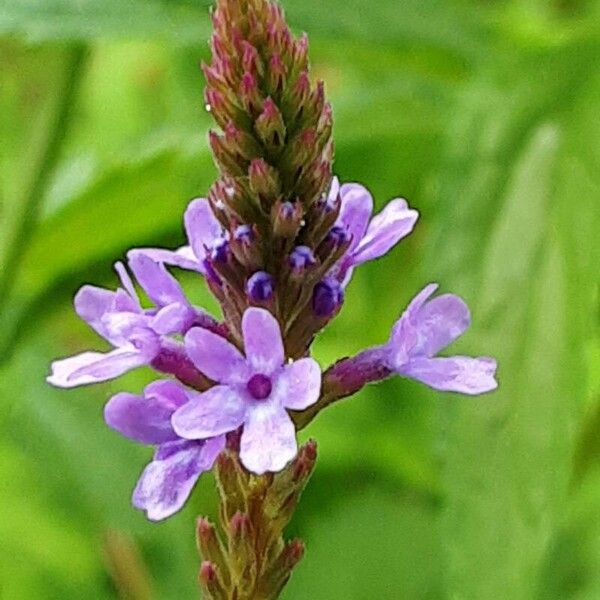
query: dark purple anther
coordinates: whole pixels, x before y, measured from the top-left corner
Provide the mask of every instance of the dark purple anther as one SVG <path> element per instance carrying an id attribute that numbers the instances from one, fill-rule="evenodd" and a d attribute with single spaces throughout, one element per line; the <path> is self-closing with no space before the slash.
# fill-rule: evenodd
<path id="1" fill-rule="evenodd" d="M 215 244 L 211 249 L 210 253 L 210 257 L 211 261 L 219 263 L 227 263 L 229 259 L 230 254 L 229 247 L 229 243 L 226 239 L 222 239 Z"/>
<path id="2" fill-rule="evenodd" d="M 340 283 L 336 279 L 328 278 L 318 283 L 315 287 L 313 291 L 312 307 L 316 316 L 324 318 L 331 317 L 337 313 L 343 302 L 344 298 L 344 292 Z"/>
<path id="3" fill-rule="evenodd" d="M 349 241 L 349 237 L 347 232 L 345 228 L 338 226 L 333 226 L 327 234 L 326 241 L 330 244 L 335 248 L 338 248 Z"/>
<path id="4" fill-rule="evenodd" d="M 316 260 L 312 249 L 306 246 L 297 246 L 290 254 L 288 259 L 290 267 L 296 272 L 301 271 L 315 264 Z"/>
<path id="5" fill-rule="evenodd" d="M 237 241 L 245 245 L 249 245 L 255 239 L 255 235 L 252 225 L 244 224 L 239 226 L 235 229 L 233 238 Z"/>
<path id="6" fill-rule="evenodd" d="M 262 271 L 258 271 L 249 278 L 246 285 L 246 291 L 250 300 L 254 302 L 266 302 L 272 299 L 274 294 L 274 282 L 272 277 L 269 273 Z"/>
<path id="7" fill-rule="evenodd" d="M 271 394 L 272 388 L 272 384 L 270 378 L 263 374 L 254 374 L 249 380 L 247 384 L 247 389 L 252 397 L 257 400 L 264 400 Z"/>

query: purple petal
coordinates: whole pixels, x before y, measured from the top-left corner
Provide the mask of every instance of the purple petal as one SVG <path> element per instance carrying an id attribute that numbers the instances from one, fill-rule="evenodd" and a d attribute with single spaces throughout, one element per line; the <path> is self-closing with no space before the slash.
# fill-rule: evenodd
<path id="1" fill-rule="evenodd" d="M 173 303 L 188 304 L 187 300 L 180 285 L 174 277 L 170 274 L 162 263 L 158 263 L 147 256 L 139 253 L 133 253 L 129 259 L 129 265 L 136 278 L 148 296 L 154 303 L 157 307 L 163 307 Z"/>
<path id="2" fill-rule="evenodd" d="M 393 326 L 389 347 L 390 351 L 390 367 L 396 369 L 410 360 L 413 348 L 417 347 L 419 343 L 418 333 L 412 325 L 412 323 L 422 306 L 427 300 L 438 289 L 438 284 L 432 283 L 423 288 L 412 300 L 397 322 Z"/>
<path id="3" fill-rule="evenodd" d="M 411 361 L 399 370 L 400 374 L 420 381 L 437 390 L 457 392 L 472 395 L 481 394 L 496 389 L 498 385 L 495 376 L 497 364 L 494 359 L 485 357 L 475 358 L 459 356 L 447 358 L 418 358 Z"/>
<path id="4" fill-rule="evenodd" d="M 74 300 L 75 311 L 80 318 L 88 323 L 97 333 L 103 337 L 107 337 L 107 333 L 101 318 L 114 307 L 116 293 L 99 287 L 88 285 L 84 285 L 76 294 Z"/>
<path id="5" fill-rule="evenodd" d="M 206 257 L 206 247 L 211 247 L 218 241 L 224 237 L 224 232 L 220 223 L 216 218 L 213 213 L 208 200 L 201 197 L 190 202 L 184 215 L 184 220 L 185 228 L 189 242 L 194 254 L 199 262 L 202 263 Z"/>
<path id="6" fill-rule="evenodd" d="M 456 295 L 446 294 L 428 301 L 429 296 L 437 289 L 437 285 L 431 284 L 418 294 L 394 327 L 392 337 L 392 343 L 394 355 L 394 365 L 397 367 L 413 358 L 421 356 L 431 357 L 454 341 L 467 330 L 470 324 L 470 312 L 463 300 Z"/>
<path id="7" fill-rule="evenodd" d="M 193 324 L 196 315 L 194 309 L 188 304 L 174 303 L 161 308 L 158 312 L 150 321 L 150 326 L 156 333 L 164 335 L 175 334 L 185 334 Z"/>
<path id="8" fill-rule="evenodd" d="M 175 412 L 172 417 L 172 424 L 175 431 L 179 436 L 188 439 L 204 439 L 225 433 L 234 430 L 243 423 L 246 411 L 246 404 L 244 398 L 236 391 L 228 386 L 222 385 L 217 385 L 202 393 L 190 392 L 190 401 Z"/>
<path id="9" fill-rule="evenodd" d="M 363 238 L 352 253 L 352 264 L 357 265 L 383 256 L 395 245 L 412 231 L 419 215 L 417 211 L 409 208 L 405 200 L 401 199 L 395 199 L 388 203 L 381 212 L 372 219 Z"/>
<path id="10" fill-rule="evenodd" d="M 133 283 L 124 265 L 120 262 L 116 262 L 114 265 L 115 270 L 119 277 L 121 284 L 122 288 L 126 291 L 134 306 L 133 310 L 136 311 L 142 310 L 141 309 L 138 296 Z"/>
<path id="11" fill-rule="evenodd" d="M 334 176 L 332 179 L 327 199 L 328 203 L 332 204 L 335 202 L 340 191 L 340 185 L 338 177 Z"/>
<path id="12" fill-rule="evenodd" d="M 225 439 L 221 437 L 204 443 L 194 442 L 173 442 L 174 447 L 167 457 L 161 460 L 154 460 L 144 470 L 135 488 L 132 499 L 134 506 L 145 511 L 149 520 L 158 521 L 164 519 L 172 515 L 182 508 L 200 475 L 211 468 L 218 454 L 225 447 Z"/>
<path id="13" fill-rule="evenodd" d="M 248 377 L 248 370 L 245 359 L 236 347 L 219 335 L 200 327 L 194 327 L 185 335 L 185 348 L 191 360 L 199 370 L 212 380 L 224 383 L 244 383 Z"/>
<path id="14" fill-rule="evenodd" d="M 280 399 L 283 406 L 290 409 L 297 410 L 302 410 L 315 403 L 319 399 L 321 384 L 321 371 L 318 363 L 313 358 L 304 358 L 284 367 L 277 379 L 273 395 Z"/>
<path id="15" fill-rule="evenodd" d="M 359 184 L 353 183 L 348 183 L 341 186 L 340 190 L 341 198 L 341 206 L 336 225 L 344 227 L 352 237 L 352 241 L 350 245 L 349 252 L 356 248 L 367 231 L 367 227 L 373 208 L 373 200 L 371 195 L 366 188 Z"/>
<path id="16" fill-rule="evenodd" d="M 264 402 L 253 406 L 248 413 L 241 438 L 240 449 L 240 459 L 247 469 L 259 475 L 268 472 L 278 472 L 297 455 L 297 445 L 294 425 L 289 416 L 283 408 L 273 403 Z"/>
<path id="17" fill-rule="evenodd" d="M 133 256 L 142 255 L 146 256 L 155 262 L 178 267 L 184 269 L 196 271 L 200 272 L 204 274 L 204 267 L 196 258 L 190 246 L 183 246 L 174 251 L 165 249 L 155 248 L 137 248 L 129 251 L 127 255 L 130 260 Z"/>
<path id="18" fill-rule="evenodd" d="M 242 330 L 246 357 L 255 372 L 269 375 L 284 363 L 284 351 L 279 324 L 273 315 L 266 309 L 251 307 L 246 310 L 242 319 Z"/>
<path id="19" fill-rule="evenodd" d="M 53 362 L 51 366 L 52 373 L 47 378 L 48 383 L 58 387 L 69 388 L 113 379 L 132 369 L 149 362 L 144 354 L 132 346 L 122 347 L 107 353 L 86 352 L 64 359 Z"/>
<path id="20" fill-rule="evenodd" d="M 146 387 L 144 396 L 122 393 L 113 396 L 106 405 L 104 411 L 105 420 L 109 426 L 118 431 L 125 436 L 145 444 L 156 445 L 179 439 L 171 424 L 171 416 L 175 410 L 187 402 L 187 397 L 183 388 L 174 381 L 158 381 Z"/>

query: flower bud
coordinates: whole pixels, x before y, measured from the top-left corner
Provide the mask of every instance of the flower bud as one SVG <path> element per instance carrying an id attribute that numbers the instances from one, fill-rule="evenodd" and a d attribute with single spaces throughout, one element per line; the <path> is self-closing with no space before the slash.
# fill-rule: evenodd
<path id="1" fill-rule="evenodd" d="M 253 303 L 262 305 L 268 303 L 273 299 L 274 293 L 274 281 L 271 275 L 264 271 L 258 271 L 249 278 L 246 285 L 246 292 L 249 300 Z"/>
<path id="2" fill-rule="evenodd" d="M 203 561 L 200 568 L 199 577 L 199 582 L 205 597 L 211 600 L 227 600 L 228 594 L 221 581 L 220 581 L 218 569 L 216 565 L 209 561 Z"/>
<path id="3" fill-rule="evenodd" d="M 271 200 L 273 203 L 280 193 L 280 184 L 277 170 L 271 167 L 264 159 L 260 158 L 251 161 L 248 171 L 250 190 L 262 200 Z"/>
<path id="4" fill-rule="evenodd" d="M 285 141 L 286 133 L 286 128 L 281 113 L 276 105 L 271 98 L 267 98 L 263 104 L 263 110 L 255 122 L 255 129 L 264 145 L 271 150 L 275 150 L 281 148 Z"/>
<path id="5" fill-rule="evenodd" d="M 231 248 L 234 255 L 238 261 L 248 269 L 255 270 L 259 267 L 262 261 L 261 250 L 257 232 L 254 226 L 247 224 L 241 224 L 234 230 L 231 243 Z"/>
<path id="6" fill-rule="evenodd" d="M 308 268 L 316 264 L 316 259 L 312 250 L 307 246 L 297 246 L 290 254 L 288 258 L 288 263 L 293 273 L 298 274 L 303 273 Z"/>
<path id="7" fill-rule="evenodd" d="M 328 278 L 318 283 L 314 288 L 313 292 L 312 305 L 313 311 L 316 316 L 322 318 L 330 318 L 336 315 L 341 307 L 344 299 L 344 292 L 340 283 L 336 280 L 332 278 Z"/>
<path id="8" fill-rule="evenodd" d="M 294 238 L 298 232 L 303 223 L 303 210 L 302 205 L 298 202 L 294 203 L 290 202 L 277 202 L 273 208 L 272 213 L 273 231 L 277 237 Z"/>
<path id="9" fill-rule="evenodd" d="M 199 518 L 197 522 L 197 540 L 200 553 L 205 562 L 209 561 L 214 564 L 217 568 L 222 580 L 225 584 L 229 584 L 229 575 L 225 551 L 214 527 L 206 518 Z"/>

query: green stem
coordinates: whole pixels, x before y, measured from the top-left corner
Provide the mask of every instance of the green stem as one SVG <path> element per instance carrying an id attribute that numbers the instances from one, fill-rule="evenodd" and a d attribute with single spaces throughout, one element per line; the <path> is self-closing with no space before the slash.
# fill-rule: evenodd
<path id="1" fill-rule="evenodd" d="M 4 257 L 4 267 L 0 275 L 0 314 L 9 299 L 18 277 L 19 268 L 26 249 L 37 225 L 46 187 L 60 155 L 60 151 L 70 123 L 76 96 L 83 73 L 88 52 L 87 46 L 77 45 L 69 48 L 66 52 L 62 76 L 57 84 L 54 102 L 43 135 L 34 149 L 31 162 L 32 166 L 29 181 L 24 187 L 23 199 L 18 203 L 23 207 L 15 224 L 11 240 Z"/>

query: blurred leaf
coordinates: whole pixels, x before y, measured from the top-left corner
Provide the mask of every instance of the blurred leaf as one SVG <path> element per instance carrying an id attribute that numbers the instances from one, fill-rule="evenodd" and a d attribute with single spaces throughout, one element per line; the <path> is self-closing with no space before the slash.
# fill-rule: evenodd
<path id="1" fill-rule="evenodd" d="M 439 586 L 441 566 L 436 538 L 436 513 L 429 508 L 398 496 L 386 495 L 372 488 L 345 496 L 333 510 L 319 516 L 318 520 L 303 521 L 300 533 L 307 543 L 307 553 L 282 595 L 282 600 L 304 599 L 327 600 L 342 598 L 361 600 L 396 600 L 401 597 L 419 600 L 441 598 L 442 594 Z M 328 494 L 332 491 L 329 485 Z"/>
<path id="2" fill-rule="evenodd" d="M 100 6 L 96 0 L 3 0 L 0 6 L 0 32 L 25 34 L 29 40 L 120 38 L 163 39 L 178 43 L 196 43 L 210 36 L 208 8 L 213 3 L 206 0 L 195 2 L 187 0 L 104 0 Z M 316 0 L 289 0 L 283 3 L 293 26 L 300 27 L 315 35 L 326 35 L 334 38 L 344 36 L 380 43 L 397 44 L 416 43 L 458 52 L 474 58 L 489 41 L 486 37 L 489 33 L 481 20 L 458 2 L 449 3 L 438 0 L 405 0 L 401 3 L 391 0 L 379 0 L 376 12 L 361 0 L 332 0 L 325 4 Z"/>
<path id="3" fill-rule="evenodd" d="M 460 191 L 439 217 L 445 231 L 439 237 L 447 250 L 440 257 L 444 267 L 437 272 L 471 300 L 474 324 L 469 353 L 485 353 L 498 358 L 500 390 L 487 398 L 457 399 L 443 409 L 446 414 L 444 483 L 448 494 L 443 531 L 448 560 L 448 593 L 459 598 L 497 598 L 498 590 L 511 599 L 530 599 L 538 590 L 541 565 L 565 506 L 574 444 L 574 433 L 585 397 L 586 364 L 583 354 L 590 333 L 589 320 L 593 292 L 594 238 L 590 202 L 600 188 L 597 173 L 589 169 L 588 153 L 598 158 L 600 149 L 594 129 L 588 130 L 585 112 L 571 112 L 581 93 L 582 105 L 588 105 L 590 88 L 577 78 L 590 56 L 582 50 L 580 54 L 559 55 L 541 64 L 537 60 L 535 75 L 524 70 L 528 63 L 519 65 L 524 77 L 503 91 L 487 81 L 487 96 L 479 89 L 475 98 L 488 106 L 484 117 L 476 110 L 468 113 L 467 141 L 455 146 L 456 160 L 449 178 L 453 190 Z M 575 164 L 586 176 L 567 185 L 557 177 Z M 530 98 L 538 83 L 547 81 L 545 68 L 554 73 L 551 87 Z M 541 121 L 551 105 L 558 111 L 552 123 Z M 571 145 L 573 136 L 586 135 L 586 144 Z M 577 244 L 565 242 L 576 232 Z M 587 221 L 574 230 L 574 222 L 580 219 Z M 513 93 L 526 86 L 529 94 Z M 597 93 L 599 80 L 593 82 Z"/>

